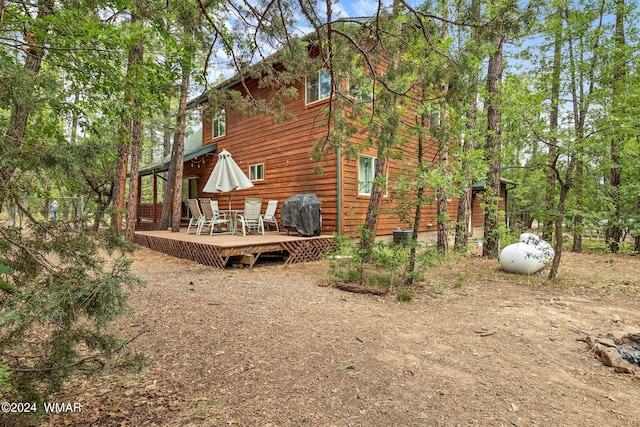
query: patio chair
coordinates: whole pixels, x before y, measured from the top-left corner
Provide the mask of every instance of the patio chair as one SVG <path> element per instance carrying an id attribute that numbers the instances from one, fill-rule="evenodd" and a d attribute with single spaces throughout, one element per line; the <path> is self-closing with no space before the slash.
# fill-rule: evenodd
<path id="1" fill-rule="evenodd" d="M 202 210 L 205 217 L 205 221 L 201 226 L 197 233 L 199 235 L 204 227 L 208 227 L 210 231 L 209 234 L 212 235 L 215 230 L 222 231 L 222 225 L 224 224 L 226 228 L 226 231 L 230 231 L 230 222 L 223 213 L 219 212 L 217 201 L 213 201 L 209 198 L 199 198 L 200 202 L 202 205 Z"/>
<path id="2" fill-rule="evenodd" d="M 188 199 L 188 205 L 191 216 L 188 226 L 187 230 L 187 234 L 189 234 L 191 228 L 194 227 L 196 228 L 196 234 L 199 234 L 199 230 L 201 229 L 202 225 L 205 221 L 205 217 L 201 210 L 197 199 Z"/>
<path id="3" fill-rule="evenodd" d="M 278 223 L 275 217 L 275 213 L 277 209 L 278 200 L 269 200 L 266 210 L 264 214 L 260 216 L 260 221 L 262 224 L 262 229 L 265 230 L 265 224 L 271 224 L 275 225 L 276 232 L 279 232 L 279 228 Z"/>
<path id="4" fill-rule="evenodd" d="M 238 215 L 238 220 L 242 227 L 243 236 L 246 236 L 246 232 L 252 232 L 264 234 L 264 228 L 260 219 L 261 214 L 262 202 L 262 198 L 245 198 L 245 204 L 243 213 Z"/>

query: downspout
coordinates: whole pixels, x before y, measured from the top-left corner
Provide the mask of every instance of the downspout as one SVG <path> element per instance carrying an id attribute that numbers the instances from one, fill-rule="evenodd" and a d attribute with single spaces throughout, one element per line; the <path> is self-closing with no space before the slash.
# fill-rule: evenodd
<path id="1" fill-rule="evenodd" d="M 511 184 L 514 185 L 510 188 L 508 187 L 509 183 L 505 183 L 505 214 L 506 224 L 507 228 L 510 228 L 509 211 L 509 191 L 515 189 L 517 186 L 517 184 Z"/>
<path id="2" fill-rule="evenodd" d="M 342 234 L 343 223 L 342 212 L 342 160 L 341 147 L 338 147 L 337 150 L 337 210 L 337 230 L 338 234 Z"/>

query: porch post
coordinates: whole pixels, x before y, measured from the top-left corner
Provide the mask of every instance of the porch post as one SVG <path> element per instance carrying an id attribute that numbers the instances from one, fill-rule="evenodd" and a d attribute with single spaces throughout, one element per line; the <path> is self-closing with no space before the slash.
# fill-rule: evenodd
<path id="1" fill-rule="evenodd" d="M 135 213 L 136 211 L 136 215 L 135 222 L 136 220 L 136 225 L 140 224 L 141 220 L 141 213 L 140 206 L 141 202 L 142 186 L 142 176 L 138 173 L 137 179 L 138 183 L 136 202 Z M 134 207 L 130 207 L 131 210 Z"/>
<path id="2" fill-rule="evenodd" d="M 156 225 L 157 215 L 156 217 L 157 196 L 157 175 L 154 170 L 153 177 L 153 196 L 151 214 L 152 220 L 152 224 Z"/>

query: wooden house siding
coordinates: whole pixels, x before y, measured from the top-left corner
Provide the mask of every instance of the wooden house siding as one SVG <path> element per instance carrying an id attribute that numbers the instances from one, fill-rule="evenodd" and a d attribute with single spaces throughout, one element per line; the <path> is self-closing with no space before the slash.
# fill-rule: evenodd
<path id="1" fill-rule="evenodd" d="M 392 190 L 394 185 L 400 177 L 415 173 L 418 167 L 417 162 L 418 141 L 416 136 L 407 135 L 405 127 L 401 130 L 404 141 L 395 148 L 392 158 L 388 159 L 387 170 L 388 185 L 387 194 L 383 198 L 377 231 L 377 235 L 391 235 L 396 228 L 411 228 L 415 213 L 415 208 L 410 208 L 408 212 L 401 212 L 409 222 L 402 222 L 399 204 L 393 200 Z M 343 217 L 343 233 L 349 235 L 358 235 L 357 227 L 362 225 L 367 212 L 370 198 L 366 195 L 360 195 L 358 187 L 358 159 L 354 158 L 344 162 L 343 167 L 344 210 Z M 431 201 L 424 204 L 421 211 L 420 231 L 436 231 L 437 213 L 435 199 L 435 189 L 426 187 L 424 197 L 428 197 Z M 426 135 L 423 144 L 423 161 L 428 164 L 437 162 L 438 145 L 437 141 Z M 448 204 L 448 210 L 451 221 L 455 221 L 458 207 L 458 199 L 452 199 Z M 403 123 L 414 123 L 418 120 L 414 109 L 408 107 L 403 118 Z M 364 151 L 360 154 L 376 157 L 376 150 L 372 148 Z"/>
<path id="2" fill-rule="evenodd" d="M 486 190 L 482 190 L 478 191 L 474 191 L 472 194 L 471 221 L 471 225 L 472 229 L 478 227 L 484 226 L 484 209 L 482 205 L 484 201 Z M 499 207 L 502 212 L 506 212 L 506 199 L 507 195 L 506 184 L 502 183 L 500 191 L 500 198 Z"/>
<path id="3" fill-rule="evenodd" d="M 243 209 L 245 198 L 262 197 L 264 210 L 267 200 L 277 200 L 281 203 L 294 194 L 303 193 L 315 193 L 322 203 L 323 233 L 340 232 L 348 236 L 359 236 L 358 227 L 364 223 L 370 200 L 369 196 L 359 194 L 359 157 L 349 158 L 338 152 L 330 153 L 319 163 L 309 158 L 312 148 L 327 132 L 326 119 L 322 111 L 329 103 L 327 99 L 306 105 L 305 81 L 300 81 L 294 85 L 299 95 L 283 102 L 283 109 L 293 118 L 281 119 L 260 112 L 253 114 L 224 105 L 226 116 L 225 135 L 213 139 L 210 107 L 202 96 L 189 103 L 204 108 L 202 134 L 202 146 L 215 144 L 216 150 L 205 154 L 204 158 L 185 162 L 183 177 L 195 179 L 197 197 L 210 197 L 218 200 L 221 207 L 227 208 L 227 194 L 204 193 L 203 189 L 217 161 L 217 154 L 223 149 L 228 150 L 246 175 L 250 177 L 250 165 L 264 164 L 264 179 L 255 181 L 252 188 L 234 192 L 231 196 L 231 209 Z M 388 193 L 383 199 L 377 229 L 377 235 L 391 235 L 396 228 L 408 228 L 415 215 L 414 207 L 400 215 L 398 203 L 393 200 L 392 188 L 402 175 L 417 171 L 417 137 L 408 135 L 407 128 L 419 121 L 414 107 L 408 106 L 404 111 L 402 130 L 404 139 L 387 163 Z M 223 83 L 221 87 L 238 91 L 244 96 L 248 90 L 253 98 L 269 101 L 275 96 L 273 89 L 260 86 L 258 80 L 250 79 L 241 83 Z M 420 231 L 435 231 L 437 222 L 435 189 L 427 188 L 423 197 L 431 199 L 422 207 Z M 428 132 L 425 136 L 423 161 L 427 164 L 437 164 L 438 143 Z M 474 226 L 484 223 L 479 201 L 474 193 L 472 219 Z M 450 225 L 454 223 L 458 206 L 457 198 L 448 202 Z M 365 146 L 365 135 L 353 135 L 351 142 Z M 359 154 L 377 157 L 376 149 L 370 148 Z M 318 55 L 317 46 L 312 46 L 309 53 L 312 57 Z M 280 221 L 280 204 L 275 216 Z M 381 69 L 387 68 L 384 60 L 380 62 Z M 195 193 L 191 187 L 190 198 Z"/>
<path id="4" fill-rule="evenodd" d="M 264 180 L 254 182 L 254 187 L 232 193 L 232 209 L 242 209 L 245 197 L 261 197 L 266 208 L 266 200 L 276 199 L 281 203 L 293 194 L 304 193 L 315 193 L 322 203 L 323 233 L 337 232 L 341 223 L 343 235 L 358 236 L 358 227 L 364 223 L 369 203 L 369 196 L 358 194 L 358 157 L 348 159 L 335 153 L 329 153 L 323 161 L 317 163 L 309 157 L 313 146 L 326 132 L 326 127 L 321 126 L 325 119 L 321 110 L 327 106 L 328 99 L 305 106 L 305 92 L 304 81 L 296 85 L 298 92 L 297 98 L 286 101 L 283 107 L 295 117 L 282 120 L 260 113 L 252 115 L 226 108 L 226 135 L 212 139 L 212 127 L 207 114 L 203 115 L 203 145 L 217 143 L 217 153 L 225 147 L 248 176 L 250 165 L 264 163 Z M 377 235 L 390 235 L 395 229 L 411 227 L 410 223 L 400 220 L 397 203 L 392 200 L 392 187 L 401 175 L 416 169 L 417 138 L 405 135 L 406 141 L 401 144 L 402 158 L 388 160 L 388 192 L 383 200 L 377 231 Z M 198 165 L 197 170 L 186 163 L 184 176 L 199 176 L 197 186 L 200 197 L 210 197 L 218 200 L 221 206 L 227 207 L 227 194 L 204 193 L 203 188 L 217 160 L 215 155 L 213 159 Z M 434 189 L 429 187 L 426 192 L 433 202 L 423 205 L 420 231 L 435 231 L 437 220 Z M 268 99 L 272 96 L 271 89 L 258 87 L 257 81 L 251 80 L 245 83 L 255 98 Z M 437 142 L 425 137 L 424 162 L 431 163 L 436 160 Z M 455 220 L 457 209 L 457 200 L 453 199 L 447 204 L 451 223 Z M 416 119 L 408 108 L 404 123 L 414 123 Z M 360 154 L 376 156 L 375 149 L 369 149 Z M 338 176 L 338 162 L 340 162 L 341 180 L 339 189 Z M 362 141 L 363 135 L 355 135 L 352 141 Z M 414 208 L 406 216 L 411 221 L 414 216 Z M 341 219 L 339 210 L 338 195 L 341 195 Z M 234 88 L 243 93 L 243 88 L 239 85 Z M 280 220 L 280 207 L 275 216 Z M 315 172 L 320 167 L 324 173 Z"/>
<path id="5" fill-rule="evenodd" d="M 277 200 L 281 203 L 293 194 L 304 193 L 315 193 L 322 203 L 323 232 L 337 231 L 337 158 L 335 154 L 328 155 L 326 159 L 317 163 L 309 158 L 313 144 L 323 135 L 324 129 L 318 127 L 317 123 L 322 119 L 321 109 L 326 104 L 318 103 L 308 106 L 304 106 L 304 85 L 298 85 L 299 97 L 285 102 L 285 108 L 294 114 L 294 118 L 278 120 L 263 113 L 248 116 L 240 112 L 226 109 L 226 133 L 223 137 L 212 139 L 211 124 L 207 119 L 203 120 L 203 144 L 216 143 L 219 151 L 224 148 L 230 152 L 236 162 L 249 177 L 249 166 L 256 164 L 264 164 L 264 180 L 254 181 L 254 187 L 232 193 L 232 209 L 242 209 L 245 197 L 258 197 L 263 199 L 265 208 L 267 200 Z M 204 193 L 203 188 L 215 164 L 214 160 L 202 172 L 202 179 L 198 179 L 198 190 L 201 196 L 217 199 L 222 206 L 227 206 L 227 194 Z M 246 82 L 254 97 L 267 99 L 271 94 L 269 89 L 258 88 L 256 80 Z M 322 167 L 323 173 L 316 173 L 316 167 Z M 275 215 L 280 220 L 280 208 Z"/>

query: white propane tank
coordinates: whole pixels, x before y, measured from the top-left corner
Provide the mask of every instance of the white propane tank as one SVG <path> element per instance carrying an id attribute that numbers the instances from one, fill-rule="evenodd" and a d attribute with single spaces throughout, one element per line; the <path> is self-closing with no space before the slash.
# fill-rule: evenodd
<path id="1" fill-rule="evenodd" d="M 502 269 L 509 272 L 524 274 L 533 274 L 546 266 L 554 257 L 554 251 L 549 243 L 530 233 L 524 233 L 519 236 L 520 242 L 506 246 L 502 251 L 499 257 L 499 263 Z"/>

